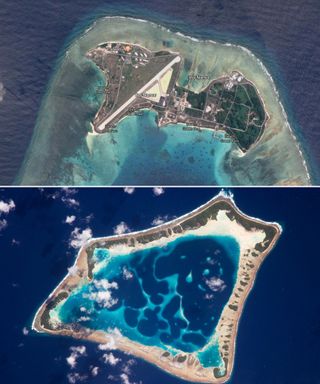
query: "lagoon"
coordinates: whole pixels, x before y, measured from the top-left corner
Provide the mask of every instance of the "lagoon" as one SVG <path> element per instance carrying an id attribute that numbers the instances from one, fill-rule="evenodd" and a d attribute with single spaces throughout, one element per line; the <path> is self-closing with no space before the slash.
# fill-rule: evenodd
<path id="1" fill-rule="evenodd" d="M 79 323 L 83 326 L 96 330 L 117 329 L 124 336 L 143 345 L 156 346 L 175 353 L 181 352 L 198 353 L 205 366 L 217 366 L 217 362 L 220 358 L 218 345 L 214 346 L 217 354 L 213 354 L 211 346 L 217 324 L 225 304 L 229 298 L 236 280 L 239 258 L 239 245 L 233 237 L 213 236 L 204 237 L 185 236 L 169 243 L 164 247 L 154 247 L 124 255 L 110 256 L 107 249 L 96 249 L 94 256 L 96 264 L 92 281 L 75 290 L 62 305 L 55 309 L 57 315 L 64 324 Z M 209 342 L 209 353 L 205 353 Z"/>

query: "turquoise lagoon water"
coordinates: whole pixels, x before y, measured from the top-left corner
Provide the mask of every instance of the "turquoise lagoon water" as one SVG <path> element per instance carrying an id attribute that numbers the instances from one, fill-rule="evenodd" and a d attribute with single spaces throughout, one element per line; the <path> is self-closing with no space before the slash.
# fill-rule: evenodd
<path id="1" fill-rule="evenodd" d="M 86 143 L 88 145 L 89 151 L 82 147 L 75 155 L 64 159 L 64 169 L 72 169 L 72 176 L 75 184 L 88 184 L 99 185 L 104 183 L 121 185 L 130 184 L 153 185 L 155 180 L 158 176 L 166 185 L 205 184 L 231 184 L 228 176 L 223 170 L 223 164 L 226 156 L 233 144 L 220 142 L 223 137 L 223 133 L 212 134 L 212 131 L 184 131 L 182 125 L 170 125 L 166 127 L 158 128 L 156 121 L 157 114 L 153 111 L 144 110 L 142 116 L 130 116 L 121 121 L 115 133 L 96 136 L 88 136 Z"/>
<path id="2" fill-rule="evenodd" d="M 233 237 L 208 237 L 185 236 L 169 243 L 164 247 L 155 247 L 132 253 L 111 257 L 107 249 L 96 249 L 94 256 L 96 262 L 93 281 L 77 289 L 58 309 L 60 320 L 65 323 L 79 323 L 89 328 L 107 331 L 117 328 L 125 336 L 144 345 L 153 345 L 172 352 L 196 352 L 203 366 L 217 366 L 221 364 L 218 345 L 214 337 L 215 329 L 223 309 L 230 296 L 236 279 L 239 257 L 239 246 Z"/>

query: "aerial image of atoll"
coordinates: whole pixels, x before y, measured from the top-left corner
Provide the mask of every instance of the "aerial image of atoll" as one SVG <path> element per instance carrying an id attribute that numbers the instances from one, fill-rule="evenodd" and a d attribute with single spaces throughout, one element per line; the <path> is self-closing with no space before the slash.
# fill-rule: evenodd
<path id="1" fill-rule="evenodd" d="M 116 349 L 152 363 L 168 373 L 191 382 L 214 383 L 225 383 L 230 377 L 233 369 L 238 325 L 246 299 L 252 287 L 261 264 L 276 244 L 282 230 L 280 225 L 247 216 L 238 209 L 231 196 L 223 192 L 193 211 L 173 220 L 145 230 L 107 237 L 90 239 L 80 248 L 76 261 L 66 276 L 41 306 L 34 317 L 32 328 L 41 333 L 70 336 L 76 339 L 88 340 L 99 343 L 101 350 Z"/>
<path id="2" fill-rule="evenodd" d="M 172 185 L 306 185 L 311 182 L 304 156 L 289 123 L 274 82 L 266 67 L 251 51 L 236 44 L 197 39 L 168 29 L 148 21 L 125 17 L 106 17 L 97 19 L 86 31 L 73 38 L 60 60 L 50 82 L 39 113 L 31 144 L 17 179 L 18 184 L 37 185 L 151 185 L 155 184 Z"/>
<path id="3" fill-rule="evenodd" d="M 320 299 L 318 286 L 320 262 L 312 240 L 318 235 L 319 193 L 318 188 L 241 188 L 225 189 L 209 187 L 97 188 L 73 188 L 7 188 L 0 191 L 0 238 L 3 257 L 2 299 L 4 308 L 10 308 L 0 321 L 4 334 L 0 349 L 0 370 L 6 384 L 32 383 L 37 384 L 179 384 L 185 383 L 274 384 L 274 377 L 287 384 L 317 383 L 318 367 L 308 366 L 308 361 L 318 362 L 319 338 L 318 331 Z M 304 347 L 308 353 L 301 353 Z"/>

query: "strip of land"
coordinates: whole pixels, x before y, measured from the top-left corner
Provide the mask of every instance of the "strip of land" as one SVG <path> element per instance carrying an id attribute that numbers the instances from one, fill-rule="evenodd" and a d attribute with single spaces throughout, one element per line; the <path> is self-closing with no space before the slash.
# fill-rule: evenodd
<path id="1" fill-rule="evenodd" d="M 188 80 L 185 86 L 180 86 L 178 80 L 185 65 L 185 60 L 179 53 L 168 50 L 153 52 L 137 44 L 131 44 L 123 42 L 110 42 L 101 44 L 87 53 L 87 57 L 95 63 L 104 73 L 106 80 L 106 86 L 103 91 L 105 99 L 94 119 L 92 125 L 94 132 L 98 134 L 114 131 L 120 120 L 131 114 L 135 114 L 142 109 L 152 109 L 157 112 L 159 128 L 171 124 L 184 124 L 184 130 L 203 130 L 222 131 L 225 135 L 222 140 L 228 142 L 235 141 L 244 153 L 261 138 L 269 117 L 265 109 L 264 103 L 258 91 L 252 82 L 246 80 L 242 74 L 234 70 L 230 75 L 217 79 L 213 79 L 210 74 L 193 73 L 193 64 L 188 71 Z M 207 84 L 201 92 L 193 92 L 191 84 L 196 81 L 203 81 Z"/>
<path id="2" fill-rule="evenodd" d="M 210 383 L 224 383 L 229 379 L 233 368 L 236 338 L 239 320 L 247 297 L 254 283 L 257 272 L 264 259 L 276 243 L 281 233 L 281 227 L 275 223 L 268 223 L 255 218 L 248 217 L 239 210 L 231 198 L 222 193 L 207 203 L 193 211 L 179 218 L 159 226 L 142 231 L 116 236 L 92 239 L 80 249 L 75 265 L 77 273 L 69 273 L 42 305 L 37 312 L 33 322 L 33 329 L 37 331 L 89 340 L 99 343 L 105 344 L 144 359 L 156 365 L 166 371 L 183 379 L 195 382 Z M 240 248 L 239 263 L 235 285 L 231 295 L 221 314 L 215 333 L 218 338 L 219 351 L 224 366 L 206 368 L 202 366 L 195 353 L 179 353 L 174 356 L 169 352 L 158 347 L 146 346 L 130 340 L 117 332 L 107 332 L 88 329 L 76 324 L 66 324 L 60 323 L 50 317 L 50 312 L 60 303 L 67 299 L 71 292 L 80 285 L 86 284 L 93 279 L 95 264 L 93 255 L 96 248 L 107 248 L 112 257 L 155 246 L 162 246 L 182 236 L 188 235 L 204 236 L 213 235 L 233 236 L 237 241 Z"/>

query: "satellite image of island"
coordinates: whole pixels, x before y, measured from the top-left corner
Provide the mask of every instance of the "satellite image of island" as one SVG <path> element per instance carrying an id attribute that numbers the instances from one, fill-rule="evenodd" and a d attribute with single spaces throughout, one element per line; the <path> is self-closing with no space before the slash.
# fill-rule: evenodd
<path id="1" fill-rule="evenodd" d="M 0 345 L 0 381 L 6 384 L 172 384 L 203 383 L 253 384 L 315 384 L 319 377 L 319 314 L 320 302 L 318 278 L 320 262 L 315 246 L 319 228 L 318 219 L 320 212 L 318 188 L 239 188 L 227 189 L 199 187 L 187 188 L 149 188 L 8 188 L 0 190 L 0 238 L 3 274 L 0 282 L 3 313 L 0 322 L 3 333 Z"/>
<path id="2" fill-rule="evenodd" d="M 75 263 L 67 275 L 36 313 L 32 327 L 35 331 L 58 335 L 66 335 L 79 339 L 90 340 L 104 345 L 106 349 L 118 349 L 151 362 L 169 373 L 192 382 L 223 383 L 230 379 L 233 366 L 238 325 L 245 301 L 254 283 L 258 269 L 266 256 L 274 247 L 282 231 L 281 226 L 276 223 L 269 223 L 244 215 L 236 206 L 231 197 L 222 192 L 217 196 L 193 211 L 174 220 L 149 229 L 117 236 L 91 239 L 81 247 Z"/>
<path id="3" fill-rule="evenodd" d="M 242 151 L 246 151 L 261 137 L 268 118 L 261 101 L 253 85 L 249 83 L 238 72 L 232 73 L 229 77 L 214 81 L 202 92 L 196 93 L 190 90 L 191 84 L 197 81 L 207 82 L 209 75 L 193 74 L 187 74 L 187 88 L 176 86 L 182 59 L 179 54 L 175 54 L 165 50 L 153 53 L 137 45 L 121 43 L 106 43 L 93 50 L 88 52 L 88 58 L 92 59 L 101 70 L 105 73 L 107 78 L 105 92 L 106 98 L 93 121 L 93 131 L 97 133 L 106 133 L 115 128 L 118 121 L 130 113 L 139 114 L 140 110 L 153 108 L 158 114 L 158 127 L 171 124 L 184 123 L 184 129 L 210 129 L 214 132 L 224 131 L 228 136 L 221 140 L 227 142 L 234 140 Z M 189 73 L 193 73 L 193 62 L 188 69 Z"/>
<path id="4" fill-rule="evenodd" d="M 135 18 L 111 16 L 98 19 L 78 36 L 74 36 L 60 59 L 40 109 L 32 140 L 16 183 L 27 185 L 151 185 L 156 183 L 164 185 L 306 185 L 312 182 L 304 154 L 289 122 L 274 81 L 264 64 L 248 49 L 233 43 L 221 43 L 212 39 L 198 39 L 149 21 Z"/>

